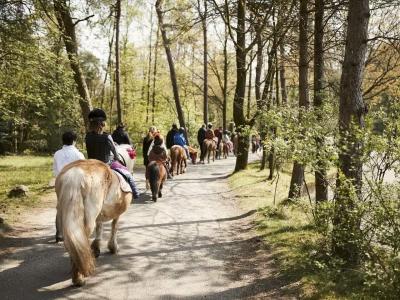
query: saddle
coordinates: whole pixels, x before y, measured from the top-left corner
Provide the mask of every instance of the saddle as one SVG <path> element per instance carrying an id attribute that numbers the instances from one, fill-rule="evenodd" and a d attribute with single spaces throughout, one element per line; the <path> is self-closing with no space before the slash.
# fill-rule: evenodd
<path id="1" fill-rule="evenodd" d="M 125 176 L 117 171 L 118 170 L 112 170 L 117 176 L 119 180 L 120 184 L 120 187 L 123 192 L 130 193 L 128 192 L 132 193 L 132 190 Z"/>

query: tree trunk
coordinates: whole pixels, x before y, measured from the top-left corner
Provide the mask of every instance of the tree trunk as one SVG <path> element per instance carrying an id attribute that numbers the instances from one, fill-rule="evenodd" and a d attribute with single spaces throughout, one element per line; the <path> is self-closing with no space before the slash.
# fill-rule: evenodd
<path id="1" fill-rule="evenodd" d="M 148 63 L 147 82 L 147 91 L 146 114 L 146 124 L 148 124 L 149 120 L 150 100 L 150 95 L 151 90 L 150 88 L 151 80 L 151 76 L 152 56 L 152 44 L 153 24 L 153 10 L 151 7 L 150 22 L 150 28 L 149 47 L 149 56 Z"/>
<path id="2" fill-rule="evenodd" d="M 281 90 L 282 102 L 284 105 L 287 105 L 288 99 L 287 95 L 286 78 L 284 60 L 284 46 L 283 41 L 281 41 L 280 46 L 280 61 L 279 65 L 280 79 L 280 86 Z"/>
<path id="3" fill-rule="evenodd" d="M 225 27 L 224 46 L 223 50 L 224 58 L 224 67 L 223 69 L 224 75 L 223 82 L 224 80 L 223 91 L 223 129 L 226 130 L 227 128 L 227 94 L 228 74 L 228 56 L 227 52 L 228 34 L 226 24 Z"/>
<path id="4" fill-rule="evenodd" d="M 101 102 L 100 107 L 103 108 L 104 106 L 105 94 L 106 89 L 106 85 L 109 73 L 111 72 L 110 65 L 111 67 L 112 55 L 112 50 L 114 38 L 115 30 L 115 22 L 114 22 L 111 39 L 108 44 L 109 44 L 109 53 L 107 62 L 107 66 L 105 72 L 102 89 L 101 96 Z"/>
<path id="5" fill-rule="evenodd" d="M 308 0 L 300 0 L 299 40 L 299 107 L 308 109 L 309 105 L 308 76 L 308 34 L 307 36 L 308 28 Z M 293 199 L 300 197 L 301 193 L 301 189 L 303 185 L 304 179 L 304 166 L 295 160 L 293 167 L 292 175 L 291 180 L 288 198 Z M 301 118 L 301 113 L 299 117 Z"/>
<path id="6" fill-rule="evenodd" d="M 315 0 L 315 13 L 314 48 L 314 107 L 317 111 L 319 121 L 322 121 L 321 111 L 323 104 L 324 64 L 324 50 L 323 46 L 324 30 L 324 0 Z M 326 201 L 328 197 L 327 173 L 325 163 L 317 157 L 317 169 L 315 173 L 316 202 Z M 319 148 L 323 148 L 324 141 L 324 137 L 318 137 L 316 142 Z M 319 156 L 319 153 L 316 154 Z"/>
<path id="7" fill-rule="evenodd" d="M 57 21 L 63 35 L 66 50 L 72 71 L 73 71 L 74 78 L 80 98 L 79 97 L 79 102 L 81 109 L 82 115 L 86 128 L 88 128 L 89 122 L 88 115 L 92 108 L 91 102 L 88 89 L 86 83 L 79 61 L 77 44 L 75 30 L 75 25 L 72 20 L 70 12 L 65 0 L 54 0 L 54 7 L 57 17 Z"/>
<path id="8" fill-rule="evenodd" d="M 204 64 L 203 68 L 204 74 L 203 73 L 204 78 L 203 99 L 203 119 L 205 124 L 208 124 L 208 58 L 207 37 L 207 0 L 204 0 L 204 12 L 202 18 L 203 40 L 203 64 Z"/>
<path id="9" fill-rule="evenodd" d="M 157 28 L 157 34 L 155 48 L 154 60 L 153 79 L 153 83 L 152 92 L 153 90 L 152 97 L 152 123 L 154 126 L 155 122 L 155 118 L 156 98 L 156 88 L 157 68 L 158 54 L 159 34 L 159 28 Z"/>
<path id="10" fill-rule="evenodd" d="M 186 128 L 185 124 L 184 113 L 181 104 L 180 100 L 177 80 L 175 68 L 169 44 L 169 42 L 163 22 L 163 12 L 162 10 L 163 0 L 157 0 L 155 5 L 159 23 L 159 27 L 161 31 L 161 34 L 166 54 L 170 72 L 170 76 L 173 92 L 176 107 L 180 126 Z"/>
<path id="11" fill-rule="evenodd" d="M 122 116 L 121 95 L 120 70 L 120 59 L 119 38 L 120 29 L 121 7 L 121 0 L 117 0 L 116 3 L 116 43 L 115 47 L 116 67 L 115 81 L 116 85 L 116 93 L 117 115 L 117 122 L 118 124 L 122 123 Z"/>
<path id="12" fill-rule="evenodd" d="M 234 94 L 233 113 L 234 121 L 239 131 L 238 140 L 238 150 L 235 168 L 235 172 L 246 169 L 248 163 L 249 137 L 244 128 L 247 124 L 244 114 L 244 105 L 246 86 L 246 74 L 247 76 L 246 59 L 247 54 L 246 47 L 246 41 L 245 37 L 246 33 L 245 23 L 246 21 L 245 17 L 246 13 L 246 0 L 238 0 L 237 23 L 237 44 L 235 48 L 236 52 L 236 63 L 237 71 L 235 95 Z"/>
<path id="13" fill-rule="evenodd" d="M 362 175 L 362 163 L 361 159 L 362 149 L 362 138 L 357 134 L 357 130 L 364 127 L 364 116 L 367 111 L 362 95 L 362 81 L 367 47 L 369 16 L 370 18 L 369 0 L 349 0 L 349 6 L 345 53 L 342 71 L 340 87 L 339 122 L 339 132 L 340 136 L 339 143 L 339 173 L 345 177 L 356 189 L 357 198 L 361 199 Z M 354 208 L 356 199 L 351 194 L 351 190 L 346 182 L 338 179 L 336 195 L 333 235 L 333 253 L 338 257 L 342 259 L 350 265 L 357 264 L 359 257 L 359 250 L 356 238 L 358 234 L 360 224 L 357 216 L 352 212 Z"/>
<path id="14" fill-rule="evenodd" d="M 251 99 L 252 81 L 252 61 L 253 51 L 251 51 L 250 54 L 250 58 L 249 75 L 248 85 L 247 102 L 247 119 L 250 119 L 251 107 Z"/>

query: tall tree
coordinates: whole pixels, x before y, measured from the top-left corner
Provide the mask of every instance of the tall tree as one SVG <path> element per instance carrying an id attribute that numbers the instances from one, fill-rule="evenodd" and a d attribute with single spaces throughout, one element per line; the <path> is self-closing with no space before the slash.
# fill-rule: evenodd
<path id="1" fill-rule="evenodd" d="M 203 121 L 206 125 L 208 122 L 208 52 L 207 29 L 207 14 L 208 16 L 207 0 L 204 0 L 203 4 L 204 10 L 201 14 L 200 1 L 198 0 L 198 9 L 201 19 L 203 34 Z"/>
<path id="2" fill-rule="evenodd" d="M 355 187 L 357 198 L 361 199 L 362 175 L 362 164 L 361 157 L 363 148 L 362 141 L 357 132 L 359 129 L 364 127 L 364 117 L 367 111 L 363 98 L 362 89 L 362 83 L 367 47 L 369 19 L 370 15 L 369 0 L 350 0 L 348 10 L 348 20 L 344 61 L 343 62 L 340 86 L 339 121 L 339 132 L 340 136 L 339 145 L 339 174 L 349 181 L 343 182 L 340 177 L 337 183 L 337 188 L 335 206 L 333 237 L 333 250 L 334 254 L 349 264 L 354 264 L 358 262 L 359 256 L 359 251 L 354 233 L 358 232 L 360 224 L 358 219 L 352 212 L 355 206 L 355 201 L 357 201 L 353 195 L 351 189 L 348 185 L 349 182 Z"/>
<path id="3" fill-rule="evenodd" d="M 73 22 L 69 7 L 66 2 L 66 0 L 53 0 L 54 8 L 58 24 L 63 36 L 64 43 L 72 71 L 74 76 L 74 80 L 76 84 L 79 95 L 79 102 L 81 109 L 83 119 L 86 127 L 88 127 L 89 123 L 88 114 L 92 108 L 89 91 L 79 62 L 78 53 L 77 39 L 76 38 L 75 27 L 79 20 L 74 22 Z"/>
<path id="4" fill-rule="evenodd" d="M 150 90 L 151 76 L 152 54 L 152 44 L 153 24 L 153 7 L 151 7 L 150 18 L 150 25 L 149 44 L 148 70 L 147 73 L 147 96 L 146 115 L 146 124 L 148 124 L 149 120 L 150 100 L 150 96 L 151 88 Z"/>
<path id="5" fill-rule="evenodd" d="M 228 75 L 228 54 L 227 50 L 228 38 L 228 29 L 226 24 L 225 23 L 224 39 L 223 54 L 224 58 L 223 77 L 223 130 L 227 129 L 227 101 Z"/>
<path id="6" fill-rule="evenodd" d="M 166 25 L 165 27 L 164 23 L 163 0 L 157 0 L 155 5 L 158 18 L 159 26 L 166 54 L 170 72 L 170 76 L 173 92 L 176 108 L 177 113 L 180 126 L 185 128 L 185 121 L 184 114 L 181 103 L 180 99 L 177 79 L 176 74 L 175 67 L 170 47 L 170 41 L 167 36 L 166 29 Z"/>
<path id="7" fill-rule="evenodd" d="M 299 107 L 308 109 L 309 105 L 308 73 L 309 64 L 308 51 L 308 0 L 300 0 L 299 23 Z M 294 161 L 290 186 L 288 198 L 291 199 L 298 198 L 300 195 L 304 180 L 304 166 L 296 160 Z M 299 117 L 301 118 L 301 112 Z"/>
<path id="8" fill-rule="evenodd" d="M 314 98 L 313 103 L 318 115 L 318 120 L 321 121 L 323 116 L 320 111 L 323 105 L 324 79 L 324 49 L 323 45 L 324 35 L 324 12 L 325 8 L 324 5 L 325 0 L 315 0 L 315 10 L 314 33 Z M 317 167 L 315 174 L 316 201 L 318 202 L 327 200 L 328 196 L 328 187 L 326 179 L 327 174 L 325 165 L 322 159 L 318 156 Z M 323 137 L 318 137 L 316 142 L 321 149 L 323 146 Z"/>
<path id="9" fill-rule="evenodd" d="M 117 115 L 117 123 L 122 123 L 122 114 L 121 97 L 120 66 L 120 53 L 119 40 L 120 30 L 121 8 L 121 0 L 116 0 L 116 9 L 115 13 L 116 23 L 115 28 L 116 26 L 115 39 L 115 54 L 116 62 L 115 60 L 116 68 L 115 75 L 116 93 Z"/>

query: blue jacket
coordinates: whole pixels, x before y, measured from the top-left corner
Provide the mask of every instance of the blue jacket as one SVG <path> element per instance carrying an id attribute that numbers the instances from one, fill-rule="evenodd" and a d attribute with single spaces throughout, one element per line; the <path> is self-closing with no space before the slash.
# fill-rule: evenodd
<path id="1" fill-rule="evenodd" d="M 187 145 L 184 135 L 180 133 L 176 133 L 174 136 L 174 143 L 175 145 L 179 145 L 183 147 L 186 145 Z"/>

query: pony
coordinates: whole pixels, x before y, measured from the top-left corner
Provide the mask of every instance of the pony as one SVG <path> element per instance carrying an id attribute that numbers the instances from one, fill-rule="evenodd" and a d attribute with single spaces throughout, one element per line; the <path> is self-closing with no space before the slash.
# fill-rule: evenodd
<path id="1" fill-rule="evenodd" d="M 186 154 L 184 148 L 178 145 L 175 145 L 171 147 L 170 151 L 171 163 L 171 167 L 170 172 L 173 176 L 174 172 L 176 166 L 176 175 L 182 174 L 186 172 L 187 165 L 187 161 Z"/>
<path id="2" fill-rule="evenodd" d="M 121 144 L 115 146 L 116 150 L 118 154 L 118 160 L 122 162 L 124 166 L 126 166 L 130 173 L 132 174 L 136 159 L 136 152 L 135 148 L 128 144 Z"/>
<path id="3" fill-rule="evenodd" d="M 216 151 L 216 141 L 211 139 L 205 139 L 203 143 L 204 143 L 204 149 L 205 153 L 204 158 L 208 157 L 207 158 L 209 164 L 210 162 L 210 155 L 212 155 L 212 160 L 215 161 Z"/>
<path id="4" fill-rule="evenodd" d="M 197 159 L 198 151 L 197 149 L 190 146 L 188 148 L 189 150 L 190 158 L 192 162 L 192 164 L 196 164 Z"/>
<path id="5" fill-rule="evenodd" d="M 152 194 L 152 200 L 156 203 L 157 199 L 162 197 L 162 191 L 163 185 L 166 180 L 167 176 L 167 173 L 165 168 L 162 162 L 156 161 L 151 161 L 148 165 L 146 174 L 148 175 L 148 179 L 150 187 Z"/>
<path id="6" fill-rule="evenodd" d="M 70 255 L 72 268 L 72 281 L 74 285 L 81 286 L 85 284 L 85 278 L 93 273 L 95 269 L 95 264 L 94 257 L 98 257 L 100 253 L 100 245 L 102 234 L 103 223 L 112 220 L 111 236 L 108 243 L 108 248 L 112 254 L 117 253 L 118 247 L 116 235 L 117 231 L 117 226 L 120 215 L 124 213 L 130 205 L 132 198 L 132 193 L 125 189 L 121 190 L 121 185 L 119 177 L 105 163 L 92 159 L 87 160 L 79 160 L 65 166 L 61 173 L 56 178 L 55 186 L 57 197 L 57 231 L 61 230 L 63 234 L 64 244 L 66 249 Z M 89 237 L 96 228 L 95 238 L 90 246 Z"/>

